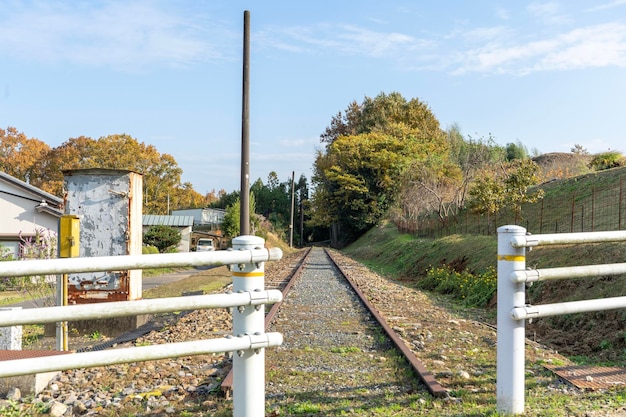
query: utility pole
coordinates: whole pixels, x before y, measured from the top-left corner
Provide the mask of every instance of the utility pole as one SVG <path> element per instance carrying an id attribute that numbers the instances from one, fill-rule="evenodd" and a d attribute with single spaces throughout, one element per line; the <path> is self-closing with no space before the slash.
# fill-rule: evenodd
<path id="1" fill-rule="evenodd" d="M 242 105 L 242 138 L 241 161 L 240 207 L 240 236 L 250 235 L 249 188 L 250 162 L 249 147 L 249 87 L 250 29 L 250 12 L 246 10 L 244 14 L 243 60 Z"/>
<path id="2" fill-rule="evenodd" d="M 291 201 L 290 220 L 289 229 L 290 233 L 289 244 L 290 247 L 293 247 L 293 232 L 294 226 L 293 228 L 294 218 L 294 177 L 295 173 L 296 172 L 292 171 L 291 188 Z"/>

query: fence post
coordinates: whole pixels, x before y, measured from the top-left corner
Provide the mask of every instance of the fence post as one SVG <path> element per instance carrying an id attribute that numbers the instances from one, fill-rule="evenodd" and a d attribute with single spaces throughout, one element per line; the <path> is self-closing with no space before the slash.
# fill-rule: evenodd
<path id="1" fill-rule="evenodd" d="M 233 417 L 265 417 L 265 354 L 263 348 L 250 350 L 240 351 L 233 353 Z M 247 335 L 263 334 L 265 330 L 265 310 L 263 305 L 241 307 L 233 310 L 233 333 L 235 337 Z M 262 291 L 264 287 L 264 262 L 259 262 L 246 264 L 232 265 L 231 270 L 233 281 L 233 292 Z M 247 235 L 238 237 L 233 239 L 233 250 L 240 250 L 263 249 L 265 240 L 259 237 Z"/>
<path id="2" fill-rule="evenodd" d="M 18 326 L 0 327 L 0 350 L 22 350 L 22 326 L 18 324 Z M 0 311 L 17 310 L 21 310 L 23 307 L 1 307 Z"/>
<path id="3" fill-rule="evenodd" d="M 497 401 L 497 409 L 499 413 L 508 414 L 520 414 L 524 412 L 525 378 L 524 372 L 525 352 L 525 325 L 524 320 L 514 320 L 511 315 L 513 307 L 523 307 L 525 303 L 525 283 L 513 283 L 511 277 L 513 270 L 525 270 L 525 248 L 515 248 L 510 244 L 513 237 L 526 234 L 526 229 L 522 227 L 513 225 L 498 227 L 497 278 L 497 373 L 496 377 Z"/>

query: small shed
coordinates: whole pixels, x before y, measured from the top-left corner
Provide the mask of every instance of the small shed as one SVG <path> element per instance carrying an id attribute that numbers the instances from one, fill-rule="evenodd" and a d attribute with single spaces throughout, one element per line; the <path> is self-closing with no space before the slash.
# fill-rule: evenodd
<path id="1" fill-rule="evenodd" d="M 212 231 L 219 229 L 221 224 L 224 220 L 225 210 L 221 209 L 207 208 L 200 208 L 196 209 L 189 209 L 173 210 L 172 215 L 191 216 L 194 218 L 194 225 L 201 226 L 210 226 Z"/>
<path id="2" fill-rule="evenodd" d="M 143 177 L 139 173 L 127 170 L 96 168 L 89 168 L 63 171 L 66 194 L 65 213 L 77 216 L 80 220 L 80 257 L 142 255 L 142 235 L 141 226 Z M 142 269 L 118 271 L 84 272 L 69 275 L 68 282 L 69 289 L 68 299 L 70 304 L 76 304 L 110 301 L 125 301 L 141 299 L 142 285 Z"/>
<path id="3" fill-rule="evenodd" d="M 194 223 L 194 216 L 164 215 L 143 215 L 142 224 L 143 222 L 143 232 L 145 233 L 151 226 L 160 225 L 168 226 L 179 230 L 181 234 L 181 240 L 177 248 L 179 252 L 189 252 L 190 248 L 192 228 Z"/>
<path id="4" fill-rule="evenodd" d="M 19 250 L 20 235 L 24 237 L 34 236 L 37 230 L 53 233 L 57 237 L 59 225 L 59 219 L 63 214 L 63 199 L 55 196 L 3 172 L 0 172 L 0 226 L 0 244 L 9 250 L 11 254 L 17 255 Z"/>

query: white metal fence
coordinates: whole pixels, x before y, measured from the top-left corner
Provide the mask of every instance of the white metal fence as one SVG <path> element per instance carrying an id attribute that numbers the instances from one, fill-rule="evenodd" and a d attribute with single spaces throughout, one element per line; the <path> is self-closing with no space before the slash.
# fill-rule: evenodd
<path id="1" fill-rule="evenodd" d="M 278 290 L 264 290 L 264 261 L 279 260 L 282 256 L 280 249 L 264 249 L 264 239 L 253 236 L 241 236 L 233 240 L 233 250 L 226 251 L 149 255 L 57 259 L 22 262 L 0 262 L 0 277 L 20 276 L 97 271 L 209 265 L 230 265 L 233 278 L 233 293 L 80 305 L 51 307 L 23 310 L 0 311 L 0 328 L 16 325 L 46 323 L 199 309 L 235 307 L 233 311 L 233 334 L 223 338 L 119 349 L 57 356 L 53 362 L 48 358 L 41 358 L 3 361 L 0 367 L 0 377 L 17 376 L 45 372 L 193 355 L 223 352 L 237 352 L 233 357 L 233 415 L 237 417 L 249 417 L 264 416 L 265 390 L 265 367 L 264 348 L 279 346 L 282 342 L 282 335 L 278 333 L 265 333 L 263 305 L 282 301 L 282 293 Z"/>
<path id="2" fill-rule="evenodd" d="M 575 233 L 529 235 L 523 227 L 509 225 L 498 228 L 497 306 L 497 411 L 504 414 L 522 414 L 524 410 L 525 319 L 584 312 L 599 311 L 626 307 L 626 297 L 616 297 L 604 299 L 567 302 L 532 306 L 525 303 L 525 282 L 605 275 L 614 275 L 626 273 L 626 263 L 526 270 L 526 248 L 547 245 L 626 241 L 626 231 Z"/>

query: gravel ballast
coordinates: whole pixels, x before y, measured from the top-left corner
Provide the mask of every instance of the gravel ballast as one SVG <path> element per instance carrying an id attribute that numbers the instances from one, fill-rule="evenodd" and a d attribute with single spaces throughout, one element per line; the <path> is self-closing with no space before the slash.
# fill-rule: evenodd
<path id="1" fill-rule="evenodd" d="M 310 254 L 306 266 L 289 294 L 271 328 L 283 334 L 285 342 L 280 348 L 267 350 L 267 393 L 270 409 L 283 410 L 288 407 L 284 400 L 295 399 L 293 407 L 304 402 L 332 402 L 347 398 L 351 399 L 345 410 L 354 412 L 358 408 L 365 409 L 385 398 L 394 399 L 389 401 L 408 408 L 411 402 L 419 403 L 420 397 L 429 395 L 411 371 L 371 314 L 367 311 L 344 277 L 339 272 L 322 249 L 314 248 Z"/>

